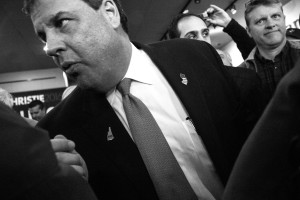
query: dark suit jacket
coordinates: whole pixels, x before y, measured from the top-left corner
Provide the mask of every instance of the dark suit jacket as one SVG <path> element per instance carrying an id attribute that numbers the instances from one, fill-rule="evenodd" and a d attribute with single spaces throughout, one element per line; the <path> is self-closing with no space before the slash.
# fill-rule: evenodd
<path id="1" fill-rule="evenodd" d="M 299 169 L 300 165 L 300 59 L 296 65 L 280 82 L 274 95 L 256 126 L 248 139 L 239 156 L 229 180 L 224 195 L 224 200 L 264 200 L 268 199 L 273 200 L 279 199 L 283 200 L 292 199 L 300 199 L 300 173 Z"/>
<path id="2" fill-rule="evenodd" d="M 246 118 L 243 118 L 239 124 L 245 128 L 244 130 L 248 130 L 249 135 L 254 126 L 261 115 L 267 104 L 268 100 L 264 94 L 262 90 L 262 85 L 261 80 L 257 73 L 253 70 L 245 68 L 228 66 L 225 66 L 236 84 L 239 90 L 240 100 L 243 104 L 245 109 L 245 114 Z"/>
<path id="3" fill-rule="evenodd" d="M 135 45 L 147 53 L 166 78 L 182 102 L 193 121 L 197 131 L 203 140 L 210 156 L 222 181 L 225 184 L 237 155 L 246 136 L 239 128 L 237 122 L 245 116 L 241 116 L 242 111 L 236 86 L 224 67 L 218 54 L 212 46 L 204 42 L 185 39 L 178 39 L 147 45 Z M 76 143 L 76 149 L 86 161 L 89 171 L 90 182 L 98 198 L 111 199 L 158 199 L 152 183 L 137 148 L 103 94 L 98 94 L 92 91 L 84 91 L 77 87 L 72 94 L 49 113 L 38 125 L 48 130 L 51 135 L 62 134 Z M 187 85 L 181 83 L 180 73 L 185 74 L 188 81 Z M 107 135 L 109 127 L 115 139 L 108 141 Z"/>
<path id="4" fill-rule="evenodd" d="M 47 133 L 41 130 L 31 128 L 25 120 L 20 117 L 9 108 L 6 106 L 0 103 L 0 161 L 1 159 L 0 169 L 1 173 L 0 178 L 0 186 L 1 190 L 0 199 L 10 200 L 67 200 L 80 200 L 84 199 L 91 200 L 96 200 L 96 197 L 88 185 L 78 173 L 69 166 L 62 165 L 58 165 L 57 161 L 49 141 L 49 137 Z"/>

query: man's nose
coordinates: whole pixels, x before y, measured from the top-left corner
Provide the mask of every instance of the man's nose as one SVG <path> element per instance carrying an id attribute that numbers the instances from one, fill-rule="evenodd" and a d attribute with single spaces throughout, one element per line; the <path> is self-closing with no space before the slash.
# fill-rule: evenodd
<path id="1" fill-rule="evenodd" d="M 47 37 L 46 50 L 46 54 L 49 56 L 53 57 L 57 57 L 61 52 L 65 50 L 65 45 L 63 41 L 63 40 L 58 37 L 54 36 L 50 37 Z"/>
<path id="2" fill-rule="evenodd" d="M 270 29 L 274 28 L 276 25 L 277 24 L 273 21 L 275 20 L 269 19 L 267 19 L 266 23 L 266 27 Z"/>

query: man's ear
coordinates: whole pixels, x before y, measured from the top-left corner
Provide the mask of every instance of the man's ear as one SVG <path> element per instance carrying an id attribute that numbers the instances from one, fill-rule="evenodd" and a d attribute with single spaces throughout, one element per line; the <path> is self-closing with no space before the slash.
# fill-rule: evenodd
<path id="1" fill-rule="evenodd" d="M 103 0 L 102 4 L 102 8 L 108 21 L 112 26 L 112 27 L 116 29 L 117 28 L 120 26 L 120 15 L 117 7 L 114 1 L 112 0 Z"/>
<path id="2" fill-rule="evenodd" d="M 248 25 L 246 28 L 247 34 L 250 35 L 248 36 L 252 38 L 252 37 L 249 27 L 248 29 Z"/>

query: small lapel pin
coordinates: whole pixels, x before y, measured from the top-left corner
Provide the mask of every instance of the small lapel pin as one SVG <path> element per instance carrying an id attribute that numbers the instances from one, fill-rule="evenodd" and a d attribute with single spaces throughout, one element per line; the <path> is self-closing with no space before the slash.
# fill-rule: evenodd
<path id="1" fill-rule="evenodd" d="M 187 85 L 188 81 L 185 75 L 185 74 L 180 73 L 180 76 L 182 80 L 181 82 L 186 85 Z"/>
<path id="2" fill-rule="evenodd" d="M 110 141 L 114 139 L 114 137 L 111 130 L 111 127 L 109 127 L 107 135 L 107 141 Z"/>

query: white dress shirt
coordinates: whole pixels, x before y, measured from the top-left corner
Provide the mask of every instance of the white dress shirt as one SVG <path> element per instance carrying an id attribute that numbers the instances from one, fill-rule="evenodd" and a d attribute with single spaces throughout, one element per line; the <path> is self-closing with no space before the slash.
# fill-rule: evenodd
<path id="1" fill-rule="evenodd" d="M 133 80 L 130 89 L 130 93 L 140 99 L 148 108 L 162 131 L 176 159 L 184 173 L 188 181 L 200 200 L 209 200 L 220 199 L 223 192 L 223 187 L 215 171 L 214 167 L 202 142 L 200 137 L 196 132 L 190 120 L 187 120 L 188 115 L 184 107 L 175 93 L 160 71 L 145 52 L 138 49 L 132 44 L 132 56 L 128 70 L 124 78 L 129 78 Z M 123 107 L 122 101 L 122 97 L 118 90 L 115 88 L 107 93 L 107 99 L 121 121 L 132 138 L 131 133 Z"/>

